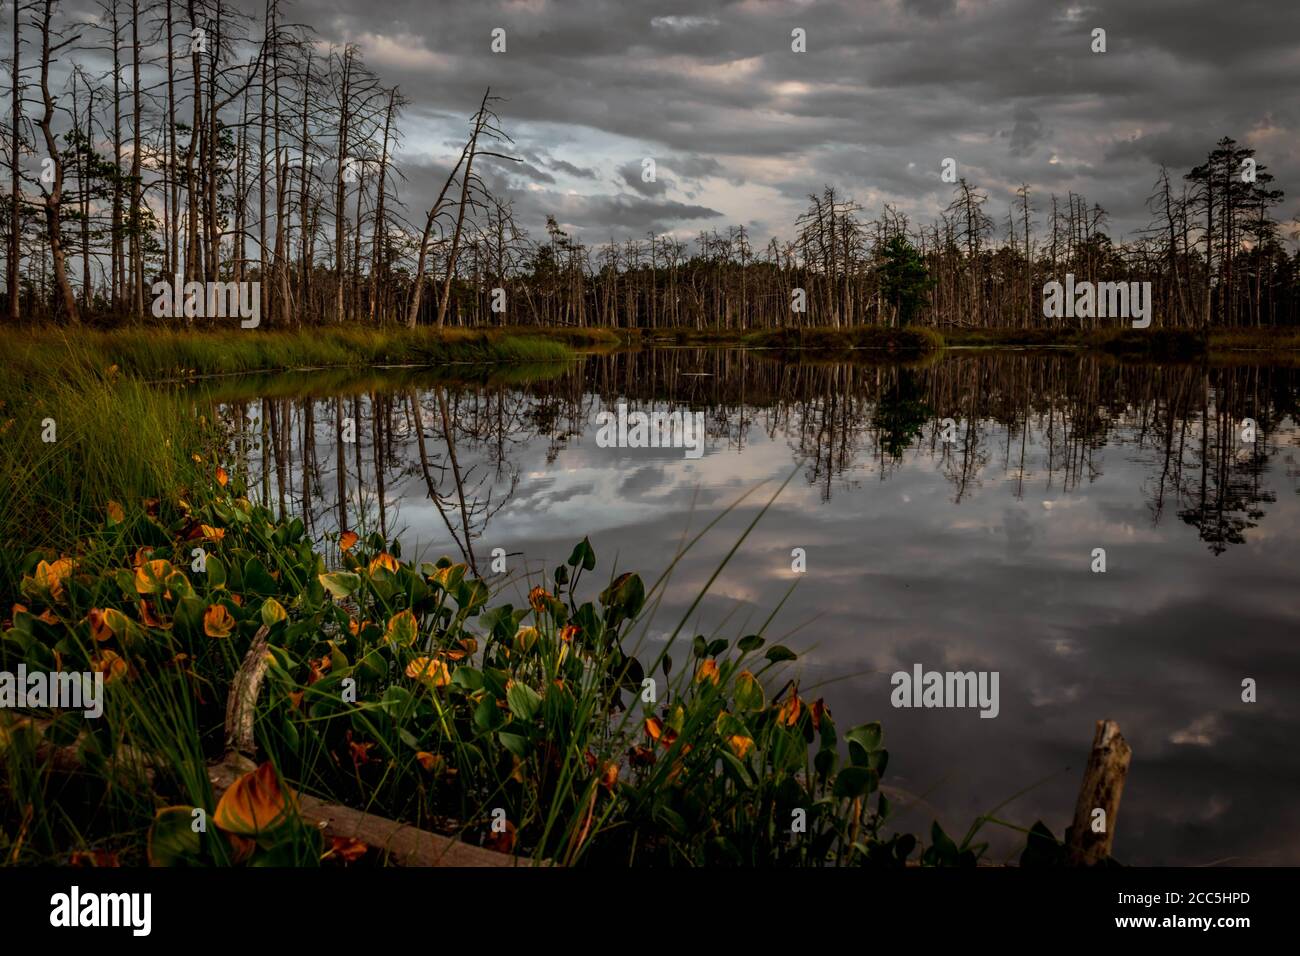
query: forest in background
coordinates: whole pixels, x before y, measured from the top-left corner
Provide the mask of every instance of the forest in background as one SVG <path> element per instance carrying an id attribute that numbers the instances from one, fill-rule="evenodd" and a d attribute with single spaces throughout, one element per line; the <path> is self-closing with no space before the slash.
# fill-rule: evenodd
<path id="1" fill-rule="evenodd" d="M 7 256 L 3 306 L 9 322 L 116 325 L 148 318 L 157 281 L 259 282 L 262 326 L 282 329 L 345 323 L 374 326 L 523 325 L 641 328 L 752 328 L 921 324 L 968 328 L 1102 327 L 1114 319 L 1044 319 L 1041 308 L 1043 283 L 1072 274 L 1081 282 L 1151 281 L 1157 325 L 1193 329 L 1293 326 L 1300 322 L 1300 252 L 1294 249 L 1297 228 L 1271 215 L 1284 196 L 1253 149 L 1224 136 L 1200 164 L 1183 173 L 1162 167 L 1154 173 L 1150 226 L 1118 243 L 1107 234 L 1107 211 L 1079 194 L 1045 195 L 1024 183 L 1003 216 L 996 219 L 986 194 L 964 178 L 955 183 L 952 202 L 934 223 L 915 223 L 889 204 L 874 218 L 832 185 L 812 196 L 789 237 L 755 246 L 745 226 L 700 231 L 691 241 L 668 234 L 588 246 L 550 216 L 544 235 L 531 235 L 515 219 L 510 198 L 490 192 L 483 170 L 511 162 L 509 141 L 490 90 L 469 119 L 464 145 L 430 209 L 411 211 L 401 202 L 402 170 L 395 161 L 406 99 L 367 68 L 359 47 L 326 45 L 274 0 L 252 19 L 222 0 L 98 0 L 96 17 L 78 21 L 60 0 L 30 0 L 13 5 L 8 73 L 11 96 L 4 159 L 9 181 L 0 224 Z M 791 310 L 795 289 L 805 293 L 806 311 Z"/>

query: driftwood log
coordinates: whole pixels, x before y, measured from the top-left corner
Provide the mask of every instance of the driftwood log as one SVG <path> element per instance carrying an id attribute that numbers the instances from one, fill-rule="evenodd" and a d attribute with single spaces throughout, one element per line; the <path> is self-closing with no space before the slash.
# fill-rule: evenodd
<path id="1" fill-rule="evenodd" d="M 1073 823 L 1066 832 L 1067 862 L 1072 865 L 1085 866 L 1098 864 L 1110 858 L 1120 800 L 1133 753 L 1115 721 L 1099 720 L 1096 724 L 1095 736 L 1074 813 Z M 1098 808 L 1104 812 L 1104 827 L 1097 833 L 1093 825 L 1095 812 Z"/>
<path id="2" fill-rule="evenodd" d="M 531 865 L 533 861 L 465 843 L 460 840 L 295 792 L 295 804 L 302 820 L 320 829 L 327 839 L 334 837 L 356 839 L 381 852 L 389 862 L 400 866 L 425 867 L 502 867 Z M 209 765 L 208 774 L 216 801 L 242 776 L 255 769 L 256 747 L 254 729 L 256 703 L 267 668 L 267 628 L 262 626 L 257 633 L 232 682 L 224 724 L 226 748 L 224 759 Z M 124 785 L 153 786 L 157 760 L 130 747 L 119 747 L 105 766 L 111 781 Z M 65 746 L 39 745 L 36 757 L 58 773 L 81 773 L 86 767 L 78 742 Z M 42 730 L 49 723 L 37 721 Z"/>
<path id="3" fill-rule="evenodd" d="M 305 794 L 294 794 L 300 818 L 321 830 L 325 836 L 356 839 L 379 850 L 393 863 L 403 866 L 497 867 L 528 863 L 510 855 L 467 844 L 458 840 L 343 806 L 328 803 Z M 223 760 L 209 767 L 209 777 L 217 800 L 242 775 L 255 769 L 256 746 L 254 728 L 256 704 L 268 665 L 267 627 L 263 626 L 256 634 L 233 680 L 228 698 L 225 725 L 226 756 Z"/>

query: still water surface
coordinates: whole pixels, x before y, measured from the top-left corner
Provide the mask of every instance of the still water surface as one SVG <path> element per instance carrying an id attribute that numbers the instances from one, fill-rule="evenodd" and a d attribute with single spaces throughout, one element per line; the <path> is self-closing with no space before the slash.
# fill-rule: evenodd
<path id="1" fill-rule="evenodd" d="M 892 756 L 885 781 L 902 806 L 898 826 L 926 833 L 933 818 L 959 838 L 977 815 L 1004 803 L 997 816 L 1025 828 L 1040 818 L 1059 836 L 1069 821 L 1096 719 L 1117 719 L 1135 754 L 1116 827 L 1115 855 L 1131 864 L 1300 864 L 1300 462 L 1300 370 L 1264 365 L 1125 364 L 1069 353 L 954 351 L 917 365 L 797 362 L 739 350 L 658 349 L 583 358 L 572 365 L 508 371 L 377 372 L 359 381 L 330 375 L 238 385 L 222 398 L 249 485 L 273 507 L 304 516 L 317 536 L 347 527 L 400 537 L 406 559 L 471 554 L 486 575 L 494 548 L 506 549 L 511 572 L 500 599 L 523 604 L 527 589 L 589 535 L 603 570 L 636 570 L 653 582 L 691 536 L 748 493 L 678 564 L 649 632 L 661 640 L 676 628 L 694 598 L 765 503 L 787 482 L 682 631 L 735 638 L 759 629 L 795 584 L 764 633 L 802 652 L 792 671 L 805 697 L 825 696 L 841 728 L 879 718 Z M 692 461 L 679 449 L 601 448 L 596 415 L 622 402 L 631 409 L 703 411 L 708 435 L 704 457 Z M 983 720 L 976 709 L 894 709 L 889 675 L 918 664 L 928 669 L 999 672 L 999 715 Z M 1012 830 L 989 826 L 994 860 L 1014 853 L 1022 841 Z M 1244 678 L 1258 681 L 1258 702 L 1242 702 Z M 794 548 L 806 551 L 807 573 L 791 571 Z M 1105 548 L 1106 573 L 1092 571 L 1096 548 Z M 1255 421 L 1255 441 L 1242 441 L 1246 418 Z"/>

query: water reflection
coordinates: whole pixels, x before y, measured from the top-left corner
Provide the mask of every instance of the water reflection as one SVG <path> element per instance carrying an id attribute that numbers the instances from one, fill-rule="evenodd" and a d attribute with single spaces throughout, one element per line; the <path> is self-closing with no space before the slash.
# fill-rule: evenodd
<path id="1" fill-rule="evenodd" d="M 686 631 L 736 637 L 761 627 L 793 582 L 799 584 L 768 630 L 805 653 L 795 672 L 805 690 L 827 696 L 841 721 L 884 720 L 893 756 L 887 780 L 900 790 L 904 826 L 923 827 L 936 814 L 951 831 L 1032 784 L 1001 816 L 1026 824 L 1041 816 L 1058 834 L 1068 820 L 1095 718 L 1118 719 L 1136 754 L 1118 825 L 1116 853 L 1134 863 L 1300 863 L 1300 812 L 1293 803 L 1300 767 L 1289 742 L 1300 728 L 1300 659 L 1294 647 L 1299 559 L 1297 370 L 1257 365 L 1125 364 L 1074 354 L 960 352 L 917 365 L 786 362 L 748 351 L 672 349 L 592 356 L 575 365 L 456 380 L 408 371 L 359 380 L 249 382 L 220 398 L 247 485 L 274 509 L 303 516 L 318 537 L 345 527 L 402 537 L 405 557 L 457 554 L 486 573 L 494 547 L 510 553 L 512 570 L 539 572 L 562 561 L 577 538 L 589 534 L 603 563 L 655 575 L 672 561 L 683 539 L 757 484 L 794 478 L 686 623 Z M 1001 672 L 1002 715 L 989 721 L 968 712 L 892 710 L 888 674 L 914 665 Z M 706 412 L 707 455 L 692 462 L 679 450 L 597 448 L 595 415 L 623 400 L 634 411 L 691 407 Z M 664 639 L 767 498 L 751 497 L 681 560 L 646 639 Z M 1258 704 L 1239 700 L 1244 676 L 1261 682 Z M 527 584 L 517 572 L 503 587 L 519 605 Z M 794 547 L 808 550 L 808 574 L 790 572 Z M 1091 553 L 1106 548 L 1107 574 L 1091 573 Z M 1015 834 L 993 831 L 996 850 L 1015 846 Z M 1243 441 L 1243 420 L 1254 421 L 1254 441 Z"/>

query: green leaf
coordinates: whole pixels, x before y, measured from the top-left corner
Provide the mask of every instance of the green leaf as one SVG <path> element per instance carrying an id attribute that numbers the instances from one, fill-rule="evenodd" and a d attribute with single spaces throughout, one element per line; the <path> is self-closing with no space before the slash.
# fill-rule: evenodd
<path id="1" fill-rule="evenodd" d="M 765 706 L 765 694 L 762 685 L 752 673 L 746 671 L 737 676 L 735 684 L 735 701 L 738 709 L 750 711 L 762 710 Z"/>
<path id="2" fill-rule="evenodd" d="M 765 643 L 765 639 L 759 635 L 748 635 L 740 639 L 737 643 L 738 649 L 747 653 L 758 649 Z"/>
<path id="3" fill-rule="evenodd" d="M 770 662 L 775 663 L 796 660 L 798 655 L 783 645 L 774 645 L 766 651 L 765 658 Z"/>
<path id="4" fill-rule="evenodd" d="M 354 593 L 361 585 L 361 577 L 353 572 L 333 572 L 318 575 L 318 580 L 334 598 L 345 598 Z"/>
<path id="5" fill-rule="evenodd" d="M 194 808 L 189 806 L 172 806 L 159 809 L 149 830 L 147 840 L 147 857 L 151 866 L 168 867 L 196 864 L 201 851 L 201 837 L 192 828 Z"/>
<path id="6" fill-rule="evenodd" d="M 851 729 L 845 732 L 844 736 L 849 742 L 850 759 L 855 766 L 864 767 L 872 766 L 871 761 L 871 754 L 880 748 L 883 737 L 882 725 L 878 722 L 872 722 Z"/>
<path id="7" fill-rule="evenodd" d="M 204 564 L 206 579 L 210 590 L 218 590 L 225 587 L 227 578 L 225 567 L 215 555 L 207 555 Z"/>
<path id="8" fill-rule="evenodd" d="M 492 697 L 485 697 L 478 704 L 474 711 L 473 720 L 476 727 L 483 732 L 489 732 L 502 723 L 504 716 Z"/>
<path id="9" fill-rule="evenodd" d="M 260 615 L 262 623 L 267 627 L 271 627 L 278 623 L 287 619 L 287 613 L 283 606 L 273 597 L 265 600 L 261 607 Z"/>
<path id="10" fill-rule="evenodd" d="M 524 721 L 531 721 L 540 707 L 542 700 L 541 696 L 528 685 L 520 681 L 516 681 L 507 689 L 507 702 L 512 713 L 518 718 Z"/>
<path id="11" fill-rule="evenodd" d="M 585 538 L 575 546 L 567 562 L 570 567 L 577 567 L 580 563 L 584 570 L 593 570 L 596 563 L 595 555 L 588 538 Z"/>
<path id="12" fill-rule="evenodd" d="M 752 778 L 744 764 L 728 750 L 719 748 L 718 753 L 723 760 L 725 769 L 742 785 L 747 788 L 751 788 L 753 784 Z"/>
<path id="13" fill-rule="evenodd" d="M 839 798 L 856 798 L 864 795 L 875 789 L 877 782 L 875 772 L 866 767 L 854 766 L 846 766 L 836 776 L 833 791 L 834 795 Z"/>
<path id="14" fill-rule="evenodd" d="M 645 601 L 645 588 L 638 574 L 632 573 L 624 573 L 599 595 L 599 599 L 605 607 L 617 610 L 626 618 L 634 618 L 640 611 Z"/>
<path id="15" fill-rule="evenodd" d="M 524 737 L 520 735 L 506 732 L 501 732 L 497 735 L 501 744 L 511 753 L 521 758 L 526 757 L 529 749 L 529 741 Z"/>
<path id="16" fill-rule="evenodd" d="M 454 685 L 472 691 L 481 689 L 484 685 L 483 675 L 477 670 L 469 667 L 461 666 L 453 672 L 451 680 Z"/>

